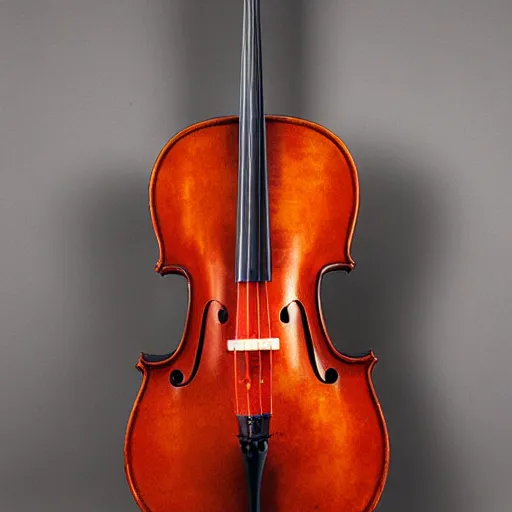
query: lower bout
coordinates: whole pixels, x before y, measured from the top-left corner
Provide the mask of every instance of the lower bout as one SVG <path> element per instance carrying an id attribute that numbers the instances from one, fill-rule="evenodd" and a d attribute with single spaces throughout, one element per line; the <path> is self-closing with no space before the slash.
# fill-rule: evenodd
<path id="1" fill-rule="evenodd" d="M 363 368 L 352 376 L 348 375 L 339 383 L 327 387 L 311 381 L 287 388 L 284 381 L 277 379 L 273 414 L 271 422 L 271 435 L 262 483 L 262 512 L 370 512 L 375 509 L 383 489 L 388 470 L 389 454 L 387 431 L 382 413 L 367 374 Z M 155 379 L 142 395 L 134 410 L 127 433 L 125 447 L 126 474 L 133 494 L 143 512 L 240 512 L 248 509 L 243 459 L 239 444 L 236 418 L 226 396 L 219 395 L 212 397 L 197 381 L 184 388 L 174 390 L 172 395 L 164 392 L 166 406 L 162 407 L 162 386 Z"/>
<path id="2" fill-rule="evenodd" d="M 373 432 L 369 433 L 369 421 L 363 429 L 368 437 L 353 431 L 346 431 L 335 421 L 325 425 L 318 430 L 305 428 L 299 424 L 285 432 L 281 421 L 276 420 L 270 440 L 262 485 L 262 512 L 372 512 L 378 503 L 387 473 L 388 461 L 387 440 L 377 422 L 373 422 Z M 238 440 L 229 423 L 224 424 L 225 430 L 202 435 L 190 436 L 191 427 L 182 431 L 172 428 L 158 440 L 145 430 L 136 434 L 137 443 L 129 443 L 127 473 L 133 493 L 143 511 L 148 512 L 218 512 L 240 512 L 248 509 L 246 485 L 242 455 Z M 169 440 L 163 447 L 161 439 Z"/>
<path id="3" fill-rule="evenodd" d="M 373 436 L 363 439 L 358 433 L 341 435 L 335 429 L 327 427 L 318 431 L 299 430 L 296 435 L 276 434 L 270 441 L 262 488 L 262 512 L 308 512 L 312 511 L 333 512 L 370 512 L 374 510 L 380 499 L 387 475 L 389 461 L 386 436 L 381 432 L 380 425 L 375 422 Z"/>

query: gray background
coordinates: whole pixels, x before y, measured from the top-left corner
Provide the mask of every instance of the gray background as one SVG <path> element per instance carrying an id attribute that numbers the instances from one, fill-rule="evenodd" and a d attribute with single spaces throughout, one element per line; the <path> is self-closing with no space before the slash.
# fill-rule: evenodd
<path id="1" fill-rule="evenodd" d="M 359 165 L 362 203 L 353 252 L 359 266 L 351 276 L 328 275 L 322 288 L 328 328 L 336 344 L 345 351 L 373 348 L 380 358 L 374 378 L 389 424 L 392 447 L 391 471 L 379 512 L 506 512 L 511 510 L 512 436 L 510 333 L 512 296 L 511 177 L 512 4 L 509 0 L 263 1 L 266 112 L 302 116 L 326 125 L 344 139 Z M 0 0 L 0 325 L 1 332 L 0 511 L 136 511 L 123 476 L 123 434 L 141 376 L 133 367 L 140 351 L 166 352 L 177 344 L 183 325 L 186 305 L 186 282 L 178 277 L 160 278 L 152 269 L 158 255 L 147 206 L 147 184 L 152 163 L 166 140 L 183 127 L 201 119 L 237 112 L 241 2 L 237 0 Z"/>

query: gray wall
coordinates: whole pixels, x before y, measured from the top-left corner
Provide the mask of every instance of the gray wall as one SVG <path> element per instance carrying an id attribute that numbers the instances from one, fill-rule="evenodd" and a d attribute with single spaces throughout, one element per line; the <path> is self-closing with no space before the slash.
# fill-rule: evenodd
<path id="1" fill-rule="evenodd" d="M 322 287 L 328 327 L 336 344 L 346 352 L 373 347 L 381 361 L 375 372 L 376 386 L 389 422 L 393 464 L 379 512 L 505 512 L 511 510 L 510 479 L 512 472 L 511 327 L 511 177 L 512 3 L 508 0 L 355 1 L 329 0 L 263 0 L 264 47 L 267 112 L 299 115 L 327 125 L 344 139 L 359 165 L 362 205 L 353 253 L 359 265 L 351 276 L 329 275 Z M 187 124 L 213 116 L 237 112 L 241 1 L 229 0 L 31 0 L 0 1 L 0 318 L 1 334 L 0 509 L 7 511 L 136 511 L 123 475 L 122 435 L 141 377 L 133 368 L 140 351 L 165 352 L 177 344 L 184 321 L 187 286 L 178 276 L 162 279 L 151 271 L 158 255 L 147 207 L 147 181 L 153 161 L 167 139 Z"/>

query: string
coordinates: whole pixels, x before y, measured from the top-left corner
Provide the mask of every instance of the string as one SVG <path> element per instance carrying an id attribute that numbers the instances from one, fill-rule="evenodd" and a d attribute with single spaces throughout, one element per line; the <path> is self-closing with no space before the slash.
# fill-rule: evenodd
<path id="1" fill-rule="evenodd" d="M 251 354 L 249 350 L 239 350 L 239 346 L 235 342 L 234 353 L 235 401 L 237 413 L 251 415 L 255 412 L 251 403 L 251 398 L 255 399 L 259 405 L 260 414 L 268 412 L 272 415 L 273 405 L 273 349 L 269 350 L 268 356 L 263 357 L 262 350 L 258 347 L 258 371 L 256 376 L 251 373 L 251 368 L 256 362 L 255 358 L 256 354 Z M 271 340 L 272 336 L 269 295 L 267 281 L 262 288 L 259 282 L 254 283 L 246 282 L 237 284 L 235 340 L 256 338 L 260 341 L 264 336 Z M 245 362 L 244 375 L 240 381 L 238 355 L 239 351 Z M 245 385 L 246 404 L 240 403 L 240 385 Z M 245 324 L 243 320 L 243 313 L 241 307 L 245 288 Z M 256 383 L 254 378 L 258 378 L 258 396 L 256 397 L 252 388 Z M 256 301 L 254 301 L 254 291 L 256 295 Z M 252 318 L 256 313 L 256 319 Z M 244 325 L 245 331 L 241 330 Z M 267 325 L 263 326 L 266 320 Z M 265 410 L 268 406 L 269 410 Z"/>
<path id="2" fill-rule="evenodd" d="M 262 361 L 261 350 L 258 350 L 259 372 L 259 378 L 258 380 L 259 392 L 260 414 L 263 415 L 262 389 Z M 257 282 L 257 318 L 258 340 L 262 339 L 261 338 L 260 305 L 260 284 L 261 283 Z"/>
<path id="3" fill-rule="evenodd" d="M 250 391 L 251 384 L 250 377 L 250 367 L 249 352 L 245 350 L 245 364 L 246 362 L 245 382 L 247 398 L 247 412 L 248 416 L 251 416 Z M 247 283 L 246 304 L 246 338 L 249 338 L 250 334 L 250 312 L 249 305 L 250 303 L 249 299 L 250 283 Z"/>
<path id="4" fill-rule="evenodd" d="M 235 394 L 236 414 L 240 413 L 239 412 L 239 407 L 238 386 L 238 378 L 237 359 L 238 359 L 236 342 L 235 341 L 234 354 L 234 366 Z M 239 313 L 240 295 L 240 286 L 237 282 L 237 300 L 235 336 L 236 341 L 239 337 L 239 316 L 238 311 Z"/>
<path id="5" fill-rule="evenodd" d="M 270 369 L 269 376 L 270 408 L 270 414 L 272 414 L 272 406 L 273 402 L 272 387 L 273 378 L 272 367 L 272 350 L 270 350 L 269 357 L 269 361 Z M 265 297 L 267 310 L 268 332 L 268 336 L 270 340 L 272 337 L 271 332 L 270 311 L 267 282 L 266 281 L 264 286 L 265 292 Z"/>

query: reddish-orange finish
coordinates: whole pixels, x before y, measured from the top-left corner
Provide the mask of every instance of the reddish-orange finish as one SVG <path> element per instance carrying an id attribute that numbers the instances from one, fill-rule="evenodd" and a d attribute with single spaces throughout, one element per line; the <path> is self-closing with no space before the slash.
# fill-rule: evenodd
<path id="1" fill-rule="evenodd" d="M 322 315 L 319 296 L 321 276 L 333 269 L 353 269 L 350 246 L 358 209 L 358 183 L 355 165 L 343 142 L 325 128 L 300 119 L 266 116 L 272 263 L 272 280 L 268 285 L 272 335 L 280 338 L 281 349 L 273 353 L 273 400 L 272 433 L 262 486 L 262 512 L 368 512 L 374 510 L 382 492 L 388 471 L 389 449 L 385 421 L 370 379 L 376 359 L 373 353 L 361 358 L 350 358 L 339 353 L 328 338 Z M 125 467 L 129 485 L 143 512 L 240 512 L 248 508 L 245 479 L 234 408 L 233 354 L 226 350 L 227 340 L 234 337 L 236 306 L 236 285 L 234 281 L 238 158 L 238 117 L 227 117 L 199 123 L 177 134 L 163 149 L 154 166 L 150 187 L 151 214 L 160 249 L 157 272 L 183 274 L 189 281 L 189 306 L 185 331 L 177 351 L 164 362 L 148 363 L 141 358 L 137 366 L 143 373 L 143 381 L 129 421 L 125 443 Z M 181 369 L 186 381 L 191 377 L 199 349 L 200 363 L 190 383 L 180 388 L 169 385 L 172 370 Z M 316 376 L 313 361 L 322 376 L 329 367 L 338 370 L 339 380 L 327 385 Z M 228 322 L 221 324 L 217 314 L 222 305 L 228 310 Z M 282 322 L 279 313 L 289 304 L 289 322 Z"/>

